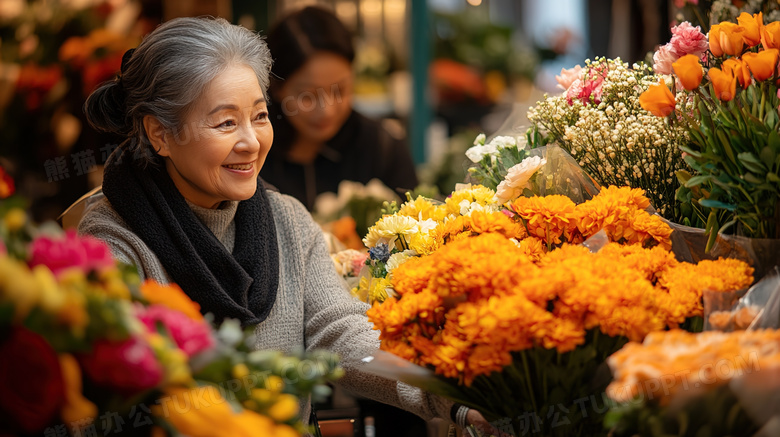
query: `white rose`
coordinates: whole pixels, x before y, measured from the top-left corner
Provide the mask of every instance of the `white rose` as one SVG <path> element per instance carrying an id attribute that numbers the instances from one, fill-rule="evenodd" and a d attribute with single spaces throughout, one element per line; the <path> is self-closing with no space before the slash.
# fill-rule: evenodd
<path id="1" fill-rule="evenodd" d="M 509 169 L 504 179 L 498 186 L 496 192 L 496 196 L 501 204 L 520 196 L 523 190 L 533 175 L 546 163 L 546 159 L 536 156 L 524 159 L 523 161 Z"/>

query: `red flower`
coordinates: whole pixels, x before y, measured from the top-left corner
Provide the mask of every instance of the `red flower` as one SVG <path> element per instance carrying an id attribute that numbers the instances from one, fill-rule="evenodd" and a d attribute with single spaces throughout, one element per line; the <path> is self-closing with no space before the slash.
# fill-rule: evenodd
<path id="1" fill-rule="evenodd" d="M 115 262 L 107 245 L 100 240 L 90 236 L 78 236 L 75 231 L 71 230 L 66 233 L 65 238 L 40 237 L 33 241 L 30 250 L 31 254 L 29 263 L 31 267 L 42 264 L 49 268 L 57 276 L 67 269 L 76 268 L 86 273 L 113 266 Z"/>
<path id="2" fill-rule="evenodd" d="M 14 194 L 15 188 L 14 181 L 2 167 L 0 167 L 0 199 L 4 199 L 9 197 Z"/>
<path id="3" fill-rule="evenodd" d="M 65 400 L 64 388 L 61 370 L 58 358 L 55 352 L 42 336 L 21 327 L 15 327 L 0 342 L 0 386 L 0 429 L 13 434 L 27 433 L 25 434 L 41 433 L 57 416 Z"/>
<path id="4" fill-rule="evenodd" d="M 94 343 L 91 353 L 79 357 L 85 372 L 96 384 L 112 389 L 129 396 L 154 387 L 160 382 L 163 376 L 163 370 L 149 345 L 140 339 L 132 337 L 124 341 L 116 342 L 105 340 L 100 340 Z"/>

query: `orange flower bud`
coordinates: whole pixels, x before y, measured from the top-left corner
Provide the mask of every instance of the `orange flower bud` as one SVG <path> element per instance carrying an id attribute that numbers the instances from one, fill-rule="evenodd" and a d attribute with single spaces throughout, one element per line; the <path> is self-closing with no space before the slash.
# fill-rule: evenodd
<path id="1" fill-rule="evenodd" d="M 736 84 L 737 80 L 735 76 L 729 72 L 725 72 L 717 68 L 710 68 L 708 72 L 708 76 L 714 87 L 715 93 L 720 100 L 725 102 L 734 99 L 736 92 Z"/>
<path id="2" fill-rule="evenodd" d="M 710 46 L 710 50 L 714 56 L 719 57 L 724 54 L 733 56 L 740 55 L 744 46 L 743 35 L 746 28 L 730 22 L 723 22 L 712 26 L 708 35 Z"/>
<path id="3" fill-rule="evenodd" d="M 742 58 L 749 68 L 754 78 L 758 81 L 763 81 L 773 76 L 774 76 L 778 62 L 778 49 L 768 49 L 757 53 L 745 53 Z"/>
<path id="4" fill-rule="evenodd" d="M 688 54 L 680 58 L 672 64 L 674 71 L 683 87 L 687 90 L 692 90 L 698 87 L 701 82 L 703 75 L 703 70 L 698 57 L 692 54 Z"/>
<path id="5" fill-rule="evenodd" d="M 724 72 L 735 76 L 738 80 L 740 85 L 743 89 L 750 85 L 752 81 L 749 69 L 748 68 L 744 61 L 738 58 L 730 58 L 723 62 L 722 68 Z"/>
<path id="6" fill-rule="evenodd" d="M 662 79 L 657 85 L 651 85 L 648 89 L 640 95 L 639 100 L 641 107 L 655 115 L 661 117 L 665 117 L 672 113 L 676 104 L 674 96 L 666 85 L 664 80 Z"/>
<path id="7" fill-rule="evenodd" d="M 752 16 L 746 12 L 744 12 L 737 18 L 739 26 L 743 27 L 745 30 L 742 36 L 744 43 L 751 47 L 756 46 L 761 40 L 761 30 L 763 27 L 763 16 L 761 12 Z"/>
<path id="8" fill-rule="evenodd" d="M 762 28 L 761 35 L 761 39 L 764 49 L 776 48 L 780 48 L 780 21 L 776 21 L 768 24 Z"/>

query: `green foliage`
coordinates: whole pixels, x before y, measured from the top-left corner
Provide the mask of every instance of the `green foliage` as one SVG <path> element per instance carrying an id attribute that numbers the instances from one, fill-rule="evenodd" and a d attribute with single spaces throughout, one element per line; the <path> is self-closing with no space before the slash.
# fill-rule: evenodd
<path id="1" fill-rule="evenodd" d="M 693 177 L 681 176 L 686 180 L 684 186 L 692 191 L 693 203 L 709 210 L 704 221 L 704 209 L 700 210 L 699 220 L 705 222 L 706 230 L 712 235 L 722 232 L 736 224 L 736 232 L 752 238 L 780 238 L 780 232 L 780 152 L 780 118 L 777 113 L 780 100 L 777 96 L 777 87 L 769 81 L 754 83 L 739 92 L 731 102 L 723 102 L 712 98 L 713 88 L 696 94 L 698 110 L 696 114 L 697 119 L 684 114 L 691 136 L 689 145 L 682 148 L 686 161 L 696 173 Z M 684 191 L 677 195 L 688 196 Z"/>

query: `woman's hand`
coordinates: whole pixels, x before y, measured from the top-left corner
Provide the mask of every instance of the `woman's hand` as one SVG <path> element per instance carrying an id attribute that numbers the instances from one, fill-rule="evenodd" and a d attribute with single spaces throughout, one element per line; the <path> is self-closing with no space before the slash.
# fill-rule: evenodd
<path id="1" fill-rule="evenodd" d="M 483 437 L 484 436 L 511 437 L 514 435 L 503 431 L 501 431 L 496 428 L 489 422 L 485 418 L 477 409 L 469 409 L 466 416 L 466 423 L 475 427 Z"/>

